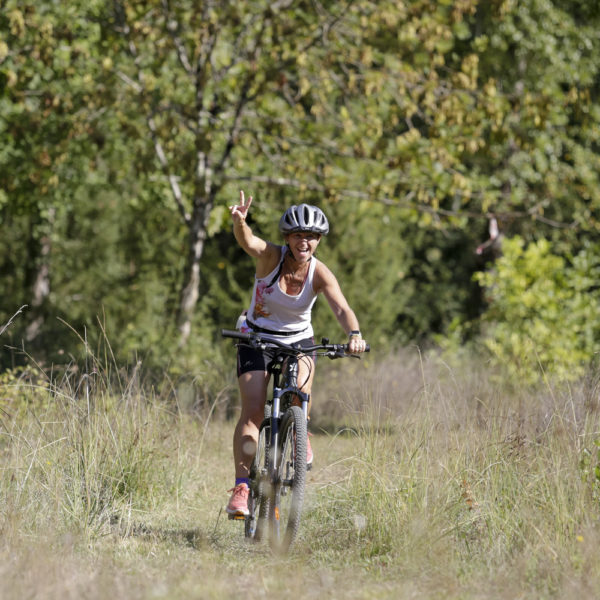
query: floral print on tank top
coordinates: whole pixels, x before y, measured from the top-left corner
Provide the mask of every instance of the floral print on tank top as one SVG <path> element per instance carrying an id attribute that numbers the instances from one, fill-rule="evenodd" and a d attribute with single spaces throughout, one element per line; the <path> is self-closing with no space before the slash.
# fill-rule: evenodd
<path id="1" fill-rule="evenodd" d="M 260 317 L 268 317 L 272 314 L 265 308 L 265 300 L 264 295 L 273 293 L 273 287 L 267 287 L 268 284 L 265 282 L 259 282 L 256 287 L 255 304 L 253 314 L 254 321 Z"/>

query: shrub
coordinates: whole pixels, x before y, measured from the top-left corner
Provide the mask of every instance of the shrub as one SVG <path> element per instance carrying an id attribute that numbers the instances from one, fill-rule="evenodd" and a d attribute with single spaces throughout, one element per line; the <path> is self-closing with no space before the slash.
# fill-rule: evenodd
<path id="1" fill-rule="evenodd" d="M 600 328 L 597 317 L 600 312 L 600 290 L 596 284 L 600 275 L 600 252 L 598 247 L 586 247 L 571 259 L 554 253 L 550 243 L 544 239 L 527 244 L 520 237 L 504 240 L 502 256 L 491 271 L 476 273 L 476 279 L 486 288 L 490 308 L 483 317 L 483 341 L 496 360 L 522 381 L 535 382 L 543 374 L 569 379 L 579 377 L 598 349 Z"/>

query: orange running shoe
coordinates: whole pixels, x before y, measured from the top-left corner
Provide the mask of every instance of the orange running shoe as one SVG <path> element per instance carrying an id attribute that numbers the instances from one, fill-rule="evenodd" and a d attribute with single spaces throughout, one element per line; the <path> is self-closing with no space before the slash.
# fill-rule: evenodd
<path id="1" fill-rule="evenodd" d="M 228 491 L 233 492 L 226 508 L 226 512 L 231 515 L 242 517 L 249 515 L 248 505 L 249 489 L 245 483 L 241 483 Z"/>

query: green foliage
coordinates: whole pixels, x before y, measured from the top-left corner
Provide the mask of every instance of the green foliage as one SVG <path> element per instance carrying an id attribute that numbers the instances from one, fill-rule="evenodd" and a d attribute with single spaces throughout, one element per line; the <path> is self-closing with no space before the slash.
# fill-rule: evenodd
<path id="1" fill-rule="evenodd" d="M 581 374 L 599 350 L 600 330 L 597 319 L 600 309 L 600 293 L 597 283 L 600 272 L 600 252 L 597 246 L 588 246 L 570 260 L 553 252 L 552 244 L 544 239 L 526 244 L 522 238 L 516 237 L 503 242 L 503 255 L 491 270 L 477 274 L 477 279 L 486 289 L 489 301 L 489 308 L 484 315 L 484 343 L 499 362 L 508 368 L 511 374 L 524 381 L 536 381 L 545 374 L 571 380 Z"/>
<path id="2" fill-rule="evenodd" d="M 376 344 L 428 338 L 475 319 L 485 308 L 470 276 L 481 267 L 473 254 L 490 216 L 496 216 L 504 234 L 552 241 L 555 254 L 585 262 L 586 246 L 598 233 L 600 208 L 598 74 L 600 67 L 600 12 L 589 3 L 573 0 L 414 2 L 373 1 L 275 4 L 260 0 L 247 3 L 174 1 L 54 2 L 6 0 L 0 20 L 0 258 L 0 322 L 5 322 L 23 304 L 30 306 L 7 332 L 9 343 L 55 361 L 69 354 L 69 334 L 59 318 L 78 331 L 95 331 L 100 320 L 121 360 L 137 352 L 163 366 L 189 353 L 177 351 L 183 321 L 194 325 L 187 349 L 209 354 L 218 327 L 231 324 L 247 302 L 252 283 L 251 263 L 233 246 L 227 209 L 241 186 L 256 197 L 253 226 L 265 238 L 277 241 L 276 221 L 285 204 L 306 201 L 321 205 L 332 218 L 332 233 L 318 251 L 337 276 L 368 334 Z M 317 330 L 331 336 L 339 329 L 322 302 L 315 313 Z M 593 330 L 582 328 L 584 354 L 589 353 Z M 547 328 L 568 321 L 566 314 L 546 323 Z M 4 353 L 2 365 L 16 360 Z"/>

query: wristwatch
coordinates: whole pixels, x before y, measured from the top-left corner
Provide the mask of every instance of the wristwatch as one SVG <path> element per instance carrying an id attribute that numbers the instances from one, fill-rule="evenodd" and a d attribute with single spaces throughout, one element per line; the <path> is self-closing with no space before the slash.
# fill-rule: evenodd
<path id="1" fill-rule="evenodd" d="M 362 337 L 361 334 L 362 333 L 358 330 L 353 330 L 349 332 L 348 336 L 349 338 L 356 337 Z"/>

